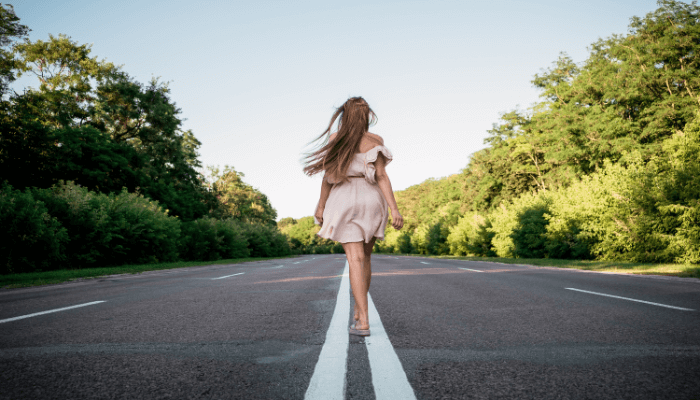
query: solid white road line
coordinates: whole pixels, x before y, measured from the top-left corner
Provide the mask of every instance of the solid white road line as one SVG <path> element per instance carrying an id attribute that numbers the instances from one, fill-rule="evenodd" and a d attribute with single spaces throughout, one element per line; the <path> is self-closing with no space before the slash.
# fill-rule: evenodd
<path id="1" fill-rule="evenodd" d="M 376 400 L 391 399 L 407 400 L 416 399 L 414 392 L 407 379 L 405 372 L 399 359 L 387 335 L 375 306 L 370 295 L 368 293 L 368 308 L 370 329 L 371 335 L 365 338 L 366 345 L 371 369 L 372 381 L 375 391 Z"/>
<path id="2" fill-rule="evenodd" d="M 484 272 L 482 271 L 473 269 L 463 268 L 459 267 L 459 269 L 471 271 L 478 272 Z"/>
<path id="3" fill-rule="evenodd" d="M 230 277 L 244 274 L 244 272 L 240 273 L 239 273 L 231 275 L 224 276 L 216 278 L 210 278 L 213 280 L 222 279 Z"/>
<path id="4" fill-rule="evenodd" d="M 565 289 L 577 291 L 592 294 L 622 299 L 639 302 L 658 306 L 687 311 L 695 311 L 694 309 L 684 308 L 680 307 L 672 306 L 656 303 L 640 300 L 623 297 L 608 294 L 600 293 L 572 288 L 565 288 Z"/>
<path id="5" fill-rule="evenodd" d="M 73 306 L 66 307 L 35 313 L 6 319 L 0 320 L 0 324 L 1 323 L 9 322 L 22 319 L 36 316 L 50 313 L 63 311 L 76 308 L 87 306 L 104 302 L 106 301 L 93 301 L 95 302 L 86 303 Z"/>
<path id="6" fill-rule="evenodd" d="M 348 323 L 349 318 L 350 298 L 349 292 L 350 288 L 348 271 L 349 267 L 347 261 L 343 272 L 335 308 L 321 353 L 305 395 L 305 399 L 317 399 L 321 400 L 332 399 L 343 400 L 345 393 L 346 371 L 346 363 L 349 344 Z"/>

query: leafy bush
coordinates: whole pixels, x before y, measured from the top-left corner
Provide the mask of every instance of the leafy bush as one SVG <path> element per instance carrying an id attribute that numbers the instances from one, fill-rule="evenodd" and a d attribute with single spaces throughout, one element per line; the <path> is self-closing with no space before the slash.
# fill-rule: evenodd
<path id="1" fill-rule="evenodd" d="M 389 228 L 385 234 L 384 240 L 376 240 L 373 248 L 373 252 L 378 253 L 394 253 L 395 245 L 389 244 L 388 240 L 391 233 L 392 234 L 398 238 L 398 231 L 394 230 L 390 231 L 389 232 Z M 394 239 L 393 243 L 395 244 L 396 240 Z"/>
<path id="2" fill-rule="evenodd" d="M 248 242 L 248 247 L 250 251 L 250 257 L 276 257 L 290 254 L 290 248 L 286 238 L 275 226 L 259 223 L 240 222 L 239 224 Z"/>
<path id="3" fill-rule="evenodd" d="M 194 221 L 186 222 L 182 224 L 182 233 L 180 238 L 181 258 L 185 260 L 190 260 L 194 261 L 201 260 L 210 261 L 225 258 L 241 258 L 249 256 L 248 243 L 245 237 L 243 228 L 239 224 L 232 220 L 217 220 L 205 217 Z"/>
<path id="4" fill-rule="evenodd" d="M 69 240 L 66 230 L 57 219 L 51 216 L 43 202 L 36 200 L 29 191 L 25 193 L 14 189 L 8 183 L 3 183 L 0 192 L 0 249 L 0 273 L 4 274 L 54 269 L 64 261 L 64 246 Z"/>
<path id="5" fill-rule="evenodd" d="M 413 253 L 415 250 L 412 244 L 411 237 L 410 235 L 406 233 L 402 233 L 398 238 L 398 242 L 397 240 L 398 245 L 397 249 L 399 253 L 404 254 L 406 254 Z"/>
<path id="6" fill-rule="evenodd" d="M 331 254 L 331 250 L 332 246 L 330 245 L 319 245 L 315 246 L 310 247 L 310 254 Z"/>
<path id="7" fill-rule="evenodd" d="M 447 238 L 449 234 L 449 229 L 444 221 L 439 221 L 429 226 L 426 238 L 426 250 L 428 254 L 437 255 L 444 255 L 449 254 L 449 243 L 447 243 Z"/>
<path id="8" fill-rule="evenodd" d="M 490 231 L 491 225 L 490 220 L 477 213 L 470 212 L 462 216 L 457 223 L 451 230 L 447 238 L 447 242 L 450 249 L 450 254 L 460 256 L 471 255 L 487 257 L 495 257 L 496 255 L 492 248 L 492 241 L 494 233 Z"/>
<path id="9" fill-rule="evenodd" d="M 422 223 L 416 227 L 416 228 L 410 236 L 410 241 L 412 245 L 412 249 L 414 253 L 421 254 L 428 254 L 428 243 L 429 223 Z M 399 245 L 399 250 L 402 254 L 401 245 Z"/>
<path id="10" fill-rule="evenodd" d="M 517 216 L 517 226 L 510 235 L 513 241 L 515 256 L 521 258 L 547 258 L 547 252 L 545 247 L 546 241 L 546 235 L 548 222 L 547 218 L 549 209 L 547 203 L 523 209 Z"/>
<path id="11" fill-rule="evenodd" d="M 128 193 L 125 188 L 120 194 L 104 194 L 92 192 L 71 182 L 60 184 L 49 189 L 37 189 L 31 190 L 35 197 L 45 203 L 50 214 L 58 219 L 67 230 L 70 240 L 65 249 L 69 268 L 81 268 L 93 266 L 102 266 L 173 261 L 177 260 L 177 244 L 180 231 L 180 222 L 175 218 L 167 215 L 167 210 L 163 211 L 156 201 L 152 201 L 136 193 Z"/>

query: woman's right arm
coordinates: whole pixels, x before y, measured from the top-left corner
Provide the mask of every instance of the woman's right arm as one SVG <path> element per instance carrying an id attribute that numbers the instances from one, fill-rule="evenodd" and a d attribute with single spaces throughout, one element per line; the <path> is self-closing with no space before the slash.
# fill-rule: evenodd
<path id="1" fill-rule="evenodd" d="M 394 196 L 390 180 L 385 170 L 386 160 L 383 154 L 379 151 L 377 159 L 374 163 L 375 169 L 376 180 L 392 212 L 392 226 L 398 230 L 402 228 L 403 224 L 403 218 L 398 209 Z"/>

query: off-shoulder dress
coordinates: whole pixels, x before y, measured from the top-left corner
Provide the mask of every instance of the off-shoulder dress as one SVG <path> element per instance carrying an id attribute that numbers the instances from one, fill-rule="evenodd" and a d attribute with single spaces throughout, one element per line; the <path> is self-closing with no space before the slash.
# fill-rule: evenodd
<path id="1" fill-rule="evenodd" d="M 381 144 L 364 153 L 356 153 L 352 162 L 347 171 L 347 175 L 350 179 L 347 183 L 329 181 L 333 186 L 326 203 L 323 215 L 323 224 L 317 235 L 324 238 L 343 243 L 363 241 L 365 243 L 369 243 L 373 236 L 383 241 L 388 220 L 388 204 L 381 191 L 376 181 L 376 172 L 374 164 L 380 151 L 385 156 L 387 166 L 393 158 L 390 150 Z M 316 217 L 314 216 L 315 224 L 320 225 Z"/>

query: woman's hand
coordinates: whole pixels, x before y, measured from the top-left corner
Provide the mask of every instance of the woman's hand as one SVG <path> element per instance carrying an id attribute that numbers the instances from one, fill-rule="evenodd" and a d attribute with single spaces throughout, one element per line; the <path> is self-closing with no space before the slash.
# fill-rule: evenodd
<path id="1" fill-rule="evenodd" d="M 324 207 L 318 207 L 316 211 L 314 216 L 318 221 L 321 226 L 323 225 L 323 219 Z"/>
<path id="2" fill-rule="evenodd" d="M 396 210 L 392 210 L 392 225 L 395 229 L 400 230 L 403 226 L 403 218 L 401 214 L 399 212 L 397 208 Z"/>

